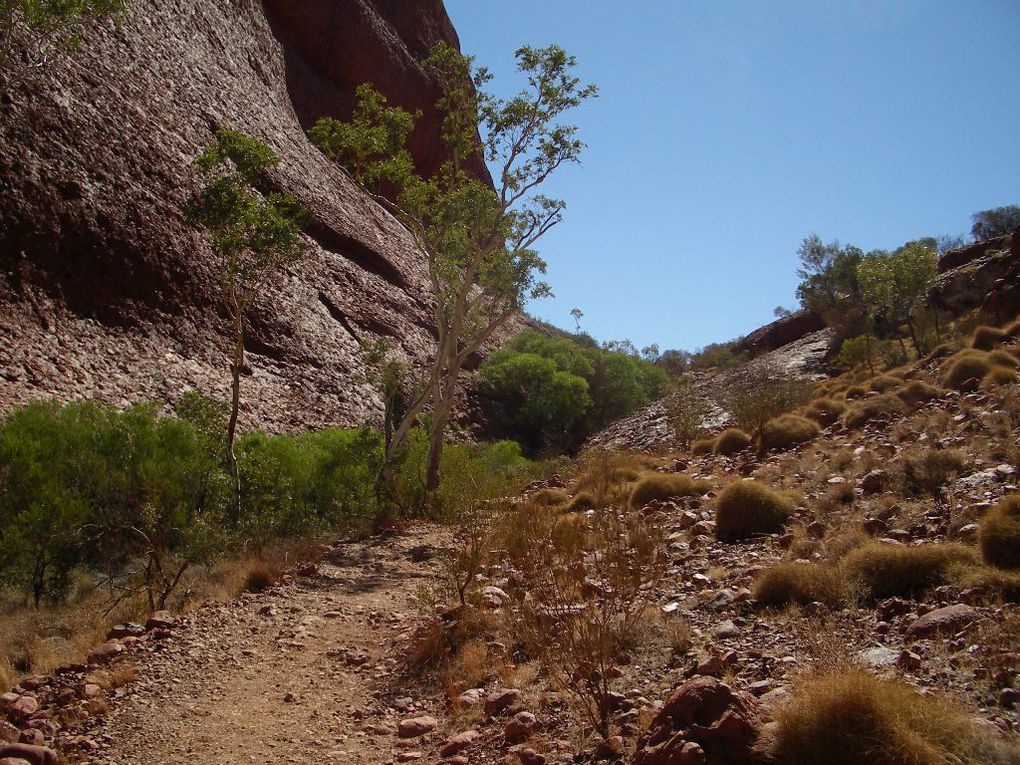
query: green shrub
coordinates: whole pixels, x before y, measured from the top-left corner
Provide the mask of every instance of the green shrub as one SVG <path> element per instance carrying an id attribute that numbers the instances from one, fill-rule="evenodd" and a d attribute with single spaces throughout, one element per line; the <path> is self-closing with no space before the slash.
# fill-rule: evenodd
<path id="1" fill-rule="evenodd" d="M 896 391 L 896 395 L 907 405 L 915 405 L 939 398 L 944 395 L 943 391 L 935 386 L 920 380 L 913 380 L 906 383 Z"/>
<path id="2" fill-rule="evenodd" d="M 753 481 L 736 481 L 725 487 L 718 497 L 716 508 L 716 536 L 723 541 L 732 541 L 758 534 L 775 533 L 782 530 L 788 517 L 794 511 L 794 503 L 790 498 L 760 483 Z"/>
<path id="3" fill-rule="evenodd" d="M 642 507 L 654 500 L 663 500 L 673 498 L 689 496 L 700 496 L 710 490 L 711 486 L 705 481 L 695 480 L 685 474 L 647 473 L 639 481 L 632 491 L 630 498 L 630 508 L 637 509 Z"/>
<path id="4" fill-rule="evenodd" d="M 748 434 L 741 430 L 736 428 L 728 428 L 721 433 L 715 440 L 712 450 L 714 454 L 727 456 L 735 454 L 747 448 L 751 443 L 751 438 Z"/>
<path id="5" fill-rule="evenodd" d="M 780 607 L 795 603 L 803 605 L 814 602 L 821 602 L 834 608 L 841 605 L 848 599 L 848 587 L 839 568 L 833 565 L 813 563 L 809 564 L 786 561 L 779 563 L 760 574 L 754 582 L 753 593 L 756 600 L 765 606 Z"/>
<path id="6" fill-rule="evenodd" d="M 970 345 L 972 348 L 984 351 L 991 350 L 1000 344 L 1007 335 L 1006 330 L 990 326 L 978 326 L 973 333 Z"/>
<path id="7" fill-rule="evenodd" d="M 1008 495 L 985 514 L 980 523 L 979 544 L 983 558 L 989 564 L 1005 569 L 1020 569 L 1020 493 Z"/>
<path id="8" fill-rule="evenodd" d="M 981 381 L 992 367 L 984 354 L 979 354 L 960 352 L 949 360 L 943 380 L 943 384 L 947 387 L 958 390 L 962 389 L 966 383 L 971 380 Z"/>
<path id="9" fill-rule="evenodd" d="M 792 688 L 791 696 L 775 711 L 773 735 L 762 742 L 775 765 L 805 765 L 809 763 L 832 765 L 941 765 L 948 763 L 968 763 L 972 765 L 990 765 L 1016 762 L 1017 749 L 979 729 L 968 715 L 935 696 L 923 696 L 897 680 L 883 679 L 861 668 L 842 667 L 823 674 L 808 675 Z"/>
<path id="10" fill-rule="evenodd" d="M 846 410 L 846 404 L 838 399 L 831 397 L 824 397 L 813 400 L 804 410 L 804 416 L 813 420 L 823 427 L 834 424 Z"/>
<path id="11" fill-rule="evenodd" d="M 848 580 L 858 583 L 868 597 L 878 600 L 894 596 L 910 596 L 949 582 L 951 569 L 956 564 L 974 564 L 978 560 L 976 552 L 971 548 L 958 543 L 931 544 L 907 547 L 875 541 L 854 549 L 843 559 L 843 566 Z"/>
<path id="12" fill-rule="evenodd" d="M 895 415 L 903 415 L 907 413 L 907 407 L 899 397 L 893 394 L 883 394 L 857 403 L 847 409 L 841 422 L 845 428 L 857 428 L 877 418 Z"/>
<path id="13" fill-rule="evenodd" d="M 765 450 L 776 449 L 787 449 L 815 438 L 820 432 L 818 424 L 813 420 L 793 414 L 786 414 L 771 420 L 763 427 L 761 435 L 762 445 Z"/>

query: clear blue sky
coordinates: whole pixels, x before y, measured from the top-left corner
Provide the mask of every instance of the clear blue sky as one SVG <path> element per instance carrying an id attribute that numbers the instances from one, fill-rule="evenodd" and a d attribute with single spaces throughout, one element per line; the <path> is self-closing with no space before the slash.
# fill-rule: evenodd
<path id="1" fill-rule="evenodd" d="M 574 327 L 569 312 L 574 305 L 585 311 L 582 327 L 598 338 L 689 349 L 739 336 L 771 320 L 775 305 L 794 307 L 798 244 L 810 232 L 870 249 L 893 247 L 920 236 L 969 232 L 971 212 L 1020 201 L 1020 0 L 698 1 L 656 0 L 444 0 L 465 49 L 494 72 L 493 90 L 505 94 L 517 89 L 512 52 L 522 44 L 559 44 L 578 57 L 582 76 L 600 86 L 601 96 L 575 113 L 588 147 L 582 166 L 565 169 L 548 191 L 567 200 L 566 220 L 542 242 L 555 297 L 530 306 L 533 314 L 566 328 Z"/>

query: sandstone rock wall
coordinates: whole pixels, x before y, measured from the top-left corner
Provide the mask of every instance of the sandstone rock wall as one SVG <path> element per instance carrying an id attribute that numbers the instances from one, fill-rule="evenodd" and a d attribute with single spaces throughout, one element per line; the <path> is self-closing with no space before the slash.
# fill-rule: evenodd
<path id="1" fill-rule="evenodd" d="M 188 163 L 219 127 L 230 126 L 259 137 L 283 157 L 271 183 L 302 202 L 313 214 L 308 259 L 292 268 L 256 303 L 247 329 L 251 368 L 243 379 L 242 424 L 275 430 L 363 422 L 379 409 L 375 395 L 360 379 L 359 341 L 389 335 L 412 361 L 423 364 L 435 343 L 424 263 L 399 225 L 328 162 L 308 141 L 304 129 L 317 111 L 342 115 L 360 78 L 371 77 L 399 103 L 411 94 L 427 98 L 429 79 L 414 61 L 438 39 L 458 43 L 440 0 L 311 0 L 300 2 L 233 0 L 134 0 L 126 24 L 88 30 L 82 52 L 55 60 L 49 70 L 4 97 L 0 132 L 0 412 L 34 397 L 93 397 L 120 404 L 147 398 L 172 402 L 186 389 L 227 398 L 227 349 L 207 243 L 182 223 L 181 211 L 195 183 Z M 425 169 L 439 161 L 435 120 L 427 115 L 414 147 L 416 161 Z"/>

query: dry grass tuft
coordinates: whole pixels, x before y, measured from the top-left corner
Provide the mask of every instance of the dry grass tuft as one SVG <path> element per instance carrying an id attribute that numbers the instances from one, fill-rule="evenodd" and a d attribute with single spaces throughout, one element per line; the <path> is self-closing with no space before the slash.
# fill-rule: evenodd
<path id="1" fill-rule="evenodd" d="M 1017 372 L 1013 369 L 1008 367 L 996 365 L 990 369 L 981 381 L 981 388 L 986 390 L 1004 385 L 1011 385 L 1017 383 L 1018 379 Z"/>
<path id="2" fill-rule="evenodd" d="M 865 595 L 875 600 L 896 596 L 910 596 L 949 582 L 953 566 L 960 564 L 973 565 L 979 561 L 975 549 L 956 543 L 930 544 L 908 547 L 878 542 L 872 542 L 850 551 L 843 560 L 843 568 L 848 580 L 859 584 Z"/>
<path id="3" fill-rule="evenodd" d="M 849 407 L 843 417 L 842 423 L 845 428 L 857 428 L 877 418 L 898 415 L 903 415 L 907 413 L 907 407 L 899 397 L 893 394 L 884 394 L 866 400 Z"/>
<path id="4" fill-rule="evenodd" d="M 841 668 L 833 671 L 807 677 L 794 687 L 790 699 L 776 710 L 774 734 L 764 744 L 776 765 L 801 765 L 809 763 L 832 765 L 943 765 L 949 762 L 973 765 L 994 765 L 1016 762 L 1017 750 L 985 732 L 980 732 L 968 715 L 935 696 L 922 696 L 899 681 L 882 679 L 861 668 Z"/>
<path id="5" fill-rule="evenodd" d="M 1005 569 L 1020 569 L 1020 492 L 1004 498 L 987 513 L 981 521 L 979 535 L 979 544 L 983 558 L 989 564 Z"/>
<path id="6" fill-rule="evenodd" d="M 712 453 L 717 439 L 711 438 L 700 438 L 693 441 L 690 448 L 691 454 L 695 456 L 702 456 Z"/>
<path id="7" fill-rule="evenodd" d="M 743 431 L 736 428 L 728 428 L 721 433 L 716 439 L 713 446 L 713 454 L 729 456 L 744 450 L 751 444 L 751 437 Z"/>
<path id="8" fill-rule="evenodd" d="M 754 582 L 753 590 L 754 598 L 765 606 L 780 607 L 795 603 L 804 605 L 818 601 L 835 608 L 847 602 L 850 594 L 848 584 L 837 566 L 826 564 L 807 564 L 787 561 L 779 563 L 763 572 Z"/>
<path id="9" fill-rule="evenodd" d="M 940 388 L 920 380 L 913 380 L 901 386 L 895 393 L 905 404 L 914 405 L 926 402 L 943 397 L 944 393 Z"/>
<path id="10" fill-rule="evenodd" d="M 645 473 L 635 486 L 631 494 L 629 502 L 632 509 L 639 509 L 654 500 L 662 500 L 679 497 L 692 496 L 700 496 L 710 490 L 711 486 L 708 482 L 701 480 L 695 480 L 685 474 Z"/>
<path id="11" fill-rule="evenodd" d="M 570 495 L 566 492 L 559 489 L 545 488 L 533 493 L 528 499 L 532 502 L 544 506 L 553 506 L 563 504 L 570 500 Z"/>
<path id="12" fill-rule="evenodd" d="M 279 578 L 280 571 L 261 560 L 252 560 L 248 566 L 244 581 L 242 588 L 242 592 L 259 593 L 265 591 L 274 585 Z"/>
<path id="13" fill-rule="evenodd" d="M 985 377 L 992 368 L 991 364 L 985 354 L 964 351 L 952 356 L 948 363 L 943 380 L 945 386 L 953 389 L 960 390 L 967 386 L 971 380 L 980 381 Z"/>
<path id="14" fill-rule="evenodd" d="M 928 493 L 936 496 L 946 484 L 963 473 L 967 466 L 967 455 L 959 449 L 929 449 L 922 454 L 905 456 L 901 461 L 906 491 L 914 495 Z"/>
<path id="15" fill-rule="evenodd" d="M 974 331 L 971 339 L 970 346 L 975 349 L 986 351 L 990 350 L 999 345 L 1007 336 L 1007 331 L 998 327 L 988 326 L 979 326 Z"/>
<path id="16" fill-rule="evenodd" d="M 787 519 L 794 509 L 794 503 L 789 497 L 755 481 L 737 481 L 728 485 L 718 496 L 716 511 L 716 536 L 723 541 L 732 541 L 758 534 L 775 533 L 782 530 Z"/>
<path id="17" fill-rule="evenodd" d="M 596 500 L 592 493 L 585 491 L 581 491 L 571 499 L 564 505 L 559 508 L 560 512 L 567 513 L 578 513 L 587 511 L 596 508 Z"/>
<path id="18" fill-rule="evenodd" d="M 862 398 L 867 395 L 868 391 L 867 386 L 856 384 L 847 388 L 844 396 L 846 400 L 850 400 Z"/>
<path id="19" fill-rule="evenodd" d="M 763 427 L 761 435 L 762 443 L 764 450 L 779 449 L 787 449 L 815 438 L 820 432 L 820 428 L 814 420 L 792 414 L 785 414 L 771 420 Z"/>
<path id="20" fill-rule="evenodd" d="M 903 380 L 891 375 L 880 375 L 869 380 L 867 385 L 870 392 L 884 393 L 900 386 Z"/>
<path id="21" fill-rule="evenodd" d="M 838 399 L 831 397 L 824 397 L 813 400 L 804 410 L 804 416 L 813 420 L 823 427 L 834 424 L 846 410 L 846 404 Z"/>

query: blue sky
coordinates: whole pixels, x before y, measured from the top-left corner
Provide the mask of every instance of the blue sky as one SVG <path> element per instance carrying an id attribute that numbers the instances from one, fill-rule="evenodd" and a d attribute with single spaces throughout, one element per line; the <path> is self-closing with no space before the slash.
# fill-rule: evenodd
<path id="1" fill-rule="evenodd" d="M 581 76 L 599 85 L 601 96 L 574 114 L 588 147 L 581 166 L 566 168 L 545 191 L 567 200 L 566 220 L 542 241 L 555 297 L 530 306 L 532 314 L 572 329 L 571 307 L 584 310 L 583 328 L 602 340 L 628 338 L 637 344 L 690 349 L 739 336 L 771 320 L 775 305 L 794 307 L 798 244 L 810 232 L 870 249 L 893 247 L 920 236 L 969 232 L 971 212 L 1020 202 L 1020 3 L 1016 0 L 916 0 L 684 2 L 673 0 L 444 0 L 465 49 L 494 72 L 493 91 L 506 95 L 518 88 L 512 52 L 522 44 L 559 44 L 578 57 Z"/>

